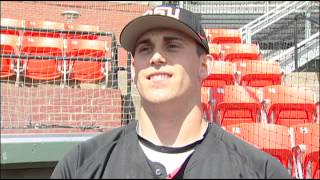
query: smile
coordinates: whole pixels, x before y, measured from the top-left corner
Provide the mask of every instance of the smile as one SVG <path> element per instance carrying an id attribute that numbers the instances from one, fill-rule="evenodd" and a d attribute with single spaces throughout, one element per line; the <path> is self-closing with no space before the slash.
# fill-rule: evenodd
<path id="1" fill-rule="evenodd" d="M 157 81 L 164 80 L 168 79 L 172 77 L 172 75 L 167 73 L 155 73 L 150 75 L 146 78 L 149 80 Z"/>

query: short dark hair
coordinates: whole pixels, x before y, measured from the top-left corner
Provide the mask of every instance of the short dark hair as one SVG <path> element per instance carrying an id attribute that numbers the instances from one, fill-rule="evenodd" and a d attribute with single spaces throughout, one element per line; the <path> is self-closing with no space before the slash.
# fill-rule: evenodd
<path id="1" fill-rule="evenodd" d="M 207 54 L 206 50 L 204 49 L 202 45 L 197 45 L 196 50 L 197 53 L 199 57 L 204 54 Z"/>

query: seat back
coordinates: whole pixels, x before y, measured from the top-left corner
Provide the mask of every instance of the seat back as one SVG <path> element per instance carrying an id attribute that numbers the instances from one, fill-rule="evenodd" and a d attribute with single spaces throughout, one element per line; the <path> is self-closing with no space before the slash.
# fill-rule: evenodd
<path id="1" fill-rule="evenodd" d="M 230 85 L 222 87 L 216 88 L 212 88 L 212 94 L 211 98 L 213 98 L 216 103 L 214 109 L 214 113 L 212 113 L 218 117 L 213 117 L 219 125 L 224 126 L 231 124 L 239 123 L 244 122 L 260 122 L 260 113 L 261 109 L 260 98 L 260 93 L 257 88 L 240 86 L 234 86 Z"/>
<path id="2" fill-rule="evenodd" d="M 1 54 L 7 54 L 18 55 L 19 53 L 19 37 L 15 35 L 5 34 L 1 34 Z M 15 74 L 13 70 L 15 65 L 15 61 L 13 58 L 9 58 L 1 57 L 1 78 L 5 78 Z"/>
<path id="3" fill-rule="evenodd" d="M 16 27 L 23 28 L 25 23 L 25 21 L 23 20 L 7 18 L 1 18 L 1 26 Z M 1 34 L 8 34 L 20 36 L 21 32 L 21 30 L 15 29 L 1 29 Z"/>
<path id="4" fill-rule="evenodd" d="M 50 21 L 26 21 L 25 23 L 25 27 L 27 28 L 38 29 L 42 29 L 42 31 L 30 30 L 26 30 L 24 33 L 25 36 L 30 36 L 43 37 L 60 38 L 61 36 L 61 32 L 58 31 L 64 30 L 64 24 L 62 23 Z"/>
<path id="5" fill-rule="evenodd" d="M 98 39 L 98 35 L 90 34 L 86 33 L 80 34 L 78 34 L 71 31 L 78 31 L 95 32 L 99 32 L 100 30 L 99 26 L 90 25 L 78 24 L 67 23 L 64 25 L 64 29 L 70 31 L 64 35 L 66 39 L 81 39 L 94 40 Z"/>
<path id="6" fill-rule="evenodd" d="M 235 63 L 236 64 L 237 74 L 239 77 L 240 85 L 246 85 L 256 87 L 262 87 L 270 85 L 277 85 L 281 84 L 282 77 L 282 73 L 280 65 L 278 62 L 262 61 L 243 60 Z"/>
<path id="7" fill-rule="evenodd" d="M 319 179 L 320 177 L 320 155 L 319 148 L 320 150 L 319 139 L 320 139 L 319 128 L 320 125 L 317 123 L 305 123 L 301 124 L 297 124 L 292 126 L 294 133 L 295 146 L 296 145 L 303 145 L 305 148 L 305 152 L 303 152 L 302 159 L 299 161 L 302 162 L 302 166 L 304 178 L 308 178 Z"/>
<path id="8" fill-rule="evenodd" d="M 314 117 L 316 109 L 314 99 L 314 94 L 312 90 L 301 87 L 294 87 L 278 85 L 273 85 L 271 86 L 267 86 L 263 88 L 263 96 L 267 103 L 266 110 L 268 118 L 268 122 L 278 124 L 285 125 L 289 127 L 295 124 L 314 121 Z"/>
<path id="9" fill-rule="evenodd" d="M 212 56 L 214 60 L 219 60 L 221 57 L 220 58 L 221 54 L 221 46 L 218 44 L 213 43 L 209 43 L 209 52 L 211 56 Z"/>
<path id="10" fill-rule="evenodd" d="M 205 31 L 208 36 L 209 42 L 214 43 L 220 44 L 229 43 L 240 43 L 242 42 L 241 37 L 240 31 L 237 29 L 206 29 Z"/>
<path id="11" fill-rule="evenodd" d="M 63 55 L 63 49 L 64 45 L 63 40 L 59 38 L 55 38 L 39 37 L 25 36 L 22 41 L 21 52 L 24 55 L 48 56 L 54 56 L 58 57 Z M 62 62 L 54 57 L 51 59 L 33 59 L 29 58 L 27 61 L 23 61 L 26 67 L 25 71 L 25 76 L 33 79 L 44 80 L 49 80 L 56 79 L 61 77 L 61 73 L 58 68 L 58 65 Z"/>
<path id="12" fill-rule="evenodd" d="M 293 167 L 293 157 L 291 149 L 291 145 L 289 129 L 285 126 L 273 124 L 253 123 L 243 123 L 239 124 L 235 124 L 226 126 L 226 130 L 239 137 L 247 142 L 252 145 L 270 154 L 278 159 L 285 167 L 289 169 L 289 168 Z M 294 171 L 289 171 L 292 172 Z"/>
<path id="13" fill-rule="evenodd" d="M 235 68 L 234 64 L 230 62 L 220 61 L 213 61 L 210 63 L 212 63 L 210 71 L 208 76 L 203 82 L 202 86 L 207 87 L 219 87 L 227 85 L 234 85 L 235 83 Z"/>
<path id="14" fill-rule="evenodd" d="M 244 60 L 259 60 L 260 58 L 260 53 L 259 46 L 255 44 L 240 44 L 231 43 L 227 44 L 221 44 L 221 49 L 222 59 L 226 61 L 237 62 L 235 61 Z"/>
<path id="15" fill-rule="evenodd" d="M 102 67 L 103 69 L 103 63 L 100 58 L 104 58 L 106 55 L 106 43 L 105 41 L 97 40 L 69 39 L 68 41 L 67 39 L 67 53 L 66 51 L 67 56 L 74 57 L 81 57 L 94 58 L 90 61 L 80 61 L 76 60 L 71 62 L 72 69 L 71 78 L 82 81 L 94 81 L 102 79 L 104 77 L 103 74 Z"/>

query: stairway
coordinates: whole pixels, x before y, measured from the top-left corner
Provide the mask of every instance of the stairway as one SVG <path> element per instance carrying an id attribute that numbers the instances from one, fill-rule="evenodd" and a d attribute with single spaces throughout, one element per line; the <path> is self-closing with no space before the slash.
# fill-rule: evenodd
<path id="1" fill-rule="evenodd" d="M 276 22 L 299 9 L 305 8 L 305 9 L 309 8 L 312 4 L 312 2 L 308 1 L 287 1 L 282 4 L 268 12 L 253 21 L 252 21 L 239 29 L 241 32 L 244 44 L 245 43 L 251 43 L 251 36 L 252 36 L 260 31 L 264 29 L 272 24 L 276 23 Z"/>

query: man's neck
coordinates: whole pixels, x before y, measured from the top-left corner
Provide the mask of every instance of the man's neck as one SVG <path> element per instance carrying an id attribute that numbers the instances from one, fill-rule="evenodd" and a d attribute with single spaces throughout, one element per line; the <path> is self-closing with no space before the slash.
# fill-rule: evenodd
<path id="1" fill-rule="evenodd" d="M 153 107 L 147 106 L 147 108 L 142 107 L 140 111 L 139 128 L 139 134 L 146 139 L 158 145 L 174 147 L 180 147 L 198 140 L 200 138 L 201 138 L 207 127 L 207 122 L 203 119 L 202 115 L 202 111 L 200 105 L 194 105 L 187 108 L 183 104 L 184 108 L 180 107 L 176 109 L 169 107 L 164 106 L 158 107 Z M 157 108 L 156 111 L 153 111 L 154 108 Z"/>

